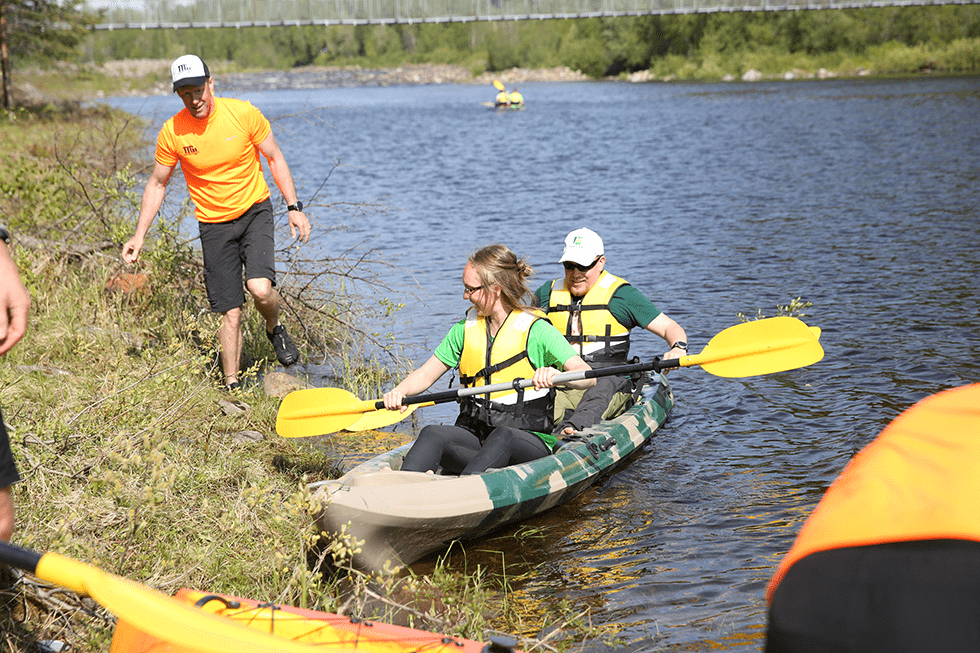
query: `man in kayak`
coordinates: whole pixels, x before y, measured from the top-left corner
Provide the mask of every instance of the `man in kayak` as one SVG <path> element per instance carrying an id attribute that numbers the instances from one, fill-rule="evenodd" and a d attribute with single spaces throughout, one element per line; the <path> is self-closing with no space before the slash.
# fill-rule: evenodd
<path id="1" fill-rule="evenodd" d="M 26 332 L 30 303 L 30 297 L 20 278 L 19 273 L 8 249 L 11 236 L 4 227 L 0 224 L 0 356 L 6 354 L 22 337 Z M 9 437 L 1 413 L 0 416 L 0 539 L 8 542 L 13 533 L 15 521 L 15 512 L 11 486 L 21 480 L 10 448 Z"/>
<path id="2" fill-rule="evenodd" d="M 259 153 L 264 155 L 287 206 L 291 235 L 307 243 L 311 228 L 295 189 L 289 167 L 274 138 L 269 121 L 247 101 L 214 97 L 214 82 L 206 64 L 196 55 L 185 55 L 174 61 L 171 68 L 173 88 L 186 108 L 165 123 L 158 136 L 154 168 L 144 190 L 135 235 L 123 245 L 122 258 L 129 263 L 137 261 L 147 233 L 163 201 L 167 185 L 178 162 L 182 169 L 199 223 L 205 270 L 205 282 L 211 310 L 223 315 L 219 338 L 225 388 L 237 389 L 241 346 L 241 318 L 245 296 L 242 283 L 244 269 L 245 285 L 265 323 L 267 335 L 281 364 L 288 366 L 300 360 L 298 350 L 280 322 L 280 305 L 276 287 L 273 213 L 269 188 L 264 179 Z"/>
<path id="3" fill-rule="evenodd" d="M 495 99 L 495 106 L 502 106 L 506 107 L 510 105 L 510 97 L 504 88 L 500 88 L 500 89 Z"/>
<path id="4" fill-rule="evenodd" d="M 464 397 L 460 402 L 460 413 L 454 425 L 431 425 L 424 427 L 403 462 L 401 470 L 431 472 L 440 467 L 448 474 L 473 474 L 489 469 L 527 462 L 551 454 L 557 439 L 552 433 L 554 410 L 554 380 L 560 369 L 567 372 L 584 371 L 591 369 L 541 313 L 530 311 L 525 302 L 532 296 L 526 280 L 534 271 L 503 244 L 486 246 L 473 254 L 463 269 L 463 296 L 472 303 L 471 315 L 454 325 L 429 359 L 383 396 L 387 410 L 405 410 L 404 398 L 425 392 L 438 378 L 458 365 L 461 384 L 465 387 L 485 386 L 517 379 L 533 379 L 533 387 Z M 594 384 L 593 378 L 568 382 L 568 386 L 585 390 Z"/>
<path id="5" fill-rule="evenodd" d="M 766 592 L 770 607 L 766 647 L 768 653 L 860 653 L 883 650 L 892 653 L 952 653 L 977 651 L 980 641 L 980 383 L 950 389 L 924 399 L 894 419 L 873 442 L 860 451 L 833 482 L 802 527 L 793 546 L 781 562 Z"/>
<path id="6" fill-rule="evenodd" d="M 511 106 L 522 106 L 524 102 L 524 99 L 521 93 L 518 92 L 516 88 L 514 88 L 509 95 L 508 99 Z"/>
<path id="7" fill-rule="evenodd" d="M 662 357 L 666 359 L 687 355 L 688 349 L 686 333 L 680 325 L 661 311 L 638 290 L 627 282 L 605 271 L 604 245 L 600 236 L 589 228 L 579 228 L 568 234 L 560 261 L 565 269 L 565 277 L 544 284 L 535 292 L 536 304 L 547 311 L 549 319 L 594 369 L 626 364 L 630 342 L 630 331 L 638 326 L 664 339 L 670 348 Z M 584 393 L 560 392 L 556 400 L 556 434 L 568 435 L 620 412 L 629 406 L 631 381 L 617 375 L 598 378 L 596 385 Z"/>

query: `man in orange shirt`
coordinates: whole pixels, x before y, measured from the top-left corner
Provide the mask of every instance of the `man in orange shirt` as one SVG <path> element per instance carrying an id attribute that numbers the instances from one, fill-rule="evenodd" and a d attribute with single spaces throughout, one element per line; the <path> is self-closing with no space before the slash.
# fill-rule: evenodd
<path id="1" fill-rule="evenodd" d="M 223 315 L 219 338 L 225 388 L 237 389 L 241 345 L 241 309 L 245 300 L 242 278 L 266 324 L 266 331 L 280 362 L 288 367 L 299 360 L 299 352 L 279 319 L 279 295 L 275 289 L 274 230 L 270 192 L 263 176 L 259 154 L 264 155 L 289 211 L 290 236 L 308 242 L 311 225 L 298 200 L 290 170 L 274 138 L 269 121 L 252 104 L 240 100 L 214 97 L 214 83 L 206 64 L 196 55 L 185 55 L 172 62 L 173 88 L 186 108 L 166 122 L 158 135 L 154 168 L 145 188 L 135 234 L 123 247 L 122 258 L 130 264 L 137 260 L 147 233 L 163 201 L 167 185 L 178 161 L 181 165 L 199 224 L 205 268 L 205 282 L 211 309 Z"/>

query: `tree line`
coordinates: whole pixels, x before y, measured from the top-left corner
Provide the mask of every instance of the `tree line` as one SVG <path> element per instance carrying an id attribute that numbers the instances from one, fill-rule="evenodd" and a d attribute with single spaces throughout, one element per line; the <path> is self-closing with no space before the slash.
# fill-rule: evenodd
<path id="1" fill-rule="evenodd" d="M 309 26 L 88 31 L 100 17 L 82 12 L 78 1 L 30 0 L 19 2 L 0 0 L 0 18 L 6 18 L 0 33 L 15 64 L 43 64 L 54 61 L 103 62 L 110 60 L 149 58 L 169 59 L 191 51 L 210 61 L 227 61 L 242 69 L 283 69 L 312 65 L 391 67 L 415 63 L 451 63 L 469 68 L 474 75 L 516 67 L 531 68 L 570 67 L 597 78 L 646 70 L 696 79 L 718 77 L 724 72 L 739 73 L 749 67 L 846 66 L 853 61 L 873 61 L 878 72 L 910 72 L 927 69 L 964 73 L 980 72 L 980 5 L 945 5 L 804 11 L 712 13 L 637 17 L 398 25 Z M 10 75 L 4 58 L 5 89 Z"/>
<path id="2" fill-rule="evenodd" d="M 676 57 L 699 62 L 747 53 L 801 54 L 813 57 L 836 54 L 866 54 L 870 49 L 890 44 L 911 47 L 948 45 L 959 41 L 980 39 L 980 5 L 949 5 L 939 6 L 772 12 L 749 12 L 481 23 L 337 26 L 121 31 L 94 34 L 86 43 L 84 56 L 93 61 L 144 57 L 167 58 L 194 51 L 207 59 L 231 61 L 244 68 L 286 68 L 309 65 L 357 65 L 387 67 L 408 63 L 450 63 L 468 66 L 475 74 L 517 67 L 530 68 L 569 66 L 596 78 L 654 68 L 661 59 Z M 979 55 L 957 66 L 956 72 L 978 71 Z"/>

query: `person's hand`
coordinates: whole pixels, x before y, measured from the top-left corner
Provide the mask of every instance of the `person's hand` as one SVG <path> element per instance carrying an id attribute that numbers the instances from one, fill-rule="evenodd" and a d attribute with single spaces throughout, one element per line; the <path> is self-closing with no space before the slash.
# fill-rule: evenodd
<path id="1" fill-rule="evenodd" d="M 122 257 L 125 262 L 130 264 L 134 263 L 138 260 L 140 252 L 144 243 L 143 238 L 135 236 L 123 245 L 122 252 Z"/>
<path id="2" fill-rule="evenodd" d="M 0 355 L 6 354 L 26 333 L 30 303 L 30 297 L 21 280 L 17 269 L 7 250 L 7 245 L 0 241 L 0 300 Z"/>
<path id="3" fill-rule="evenodd" d="M 676 347 L 666 352 L 663 357 L 664 360 L 670 359 L 677 358 L 688 355 L 688 351 L 682 348 Z"/>
<path id="4" fill-rule="evenodd" d="M 300 239 L 303 243 L 307 243 L 311 232 L 311 223 L 303 211 L 288 211 L 288 221 L 290 228 L 291 237 L 296 240 L 298 231 Z"/>
<path id="5" fill-rule="evenodd" d="M 555 384 L 553 379 L 560 374 L 559 370 L 552 367 L 544 367 L 536 369 L 532 378 L 535 390 L 546 388 L 554 387 Z"/>
<path id="6" fill-rule="evenodd" d="M 385 408 L 389 410 L 400 410 L 400 412 L 405 412 L 408 407 L 404 404 L 405 394 L 396 388 L 384 394 L 383 399 Z"/>
<path id="7" fill-rule="evenodd" d="M 681 348 L 673 348 L 663 354 L 662 360 L 667 360 L 684 356 L 688 355 L 687 351 Z M 669 373 L 671 369 L 664 369 L 660 372 L 665 375 Z"/>

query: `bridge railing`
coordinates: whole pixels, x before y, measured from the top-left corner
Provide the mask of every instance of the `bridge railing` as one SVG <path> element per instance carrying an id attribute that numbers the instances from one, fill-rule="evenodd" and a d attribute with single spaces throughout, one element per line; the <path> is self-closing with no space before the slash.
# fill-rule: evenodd
<path id="1" fill-rule="evenodd" d="M 94 28 L 98 30 L 129 29 L 163 29 L 308 25 L 400 24 L 632 16 L 741 11 L 773 11 L 817 9 L 833 9 L 942 4 L 972 4 L 980 0 L 199 0 L 192 2 L 165 0 L 132 0 L 122 2 L 106 0 L 85 0 L 85 8 L 91 11 L 101 11 L 103 19 Z"/>

